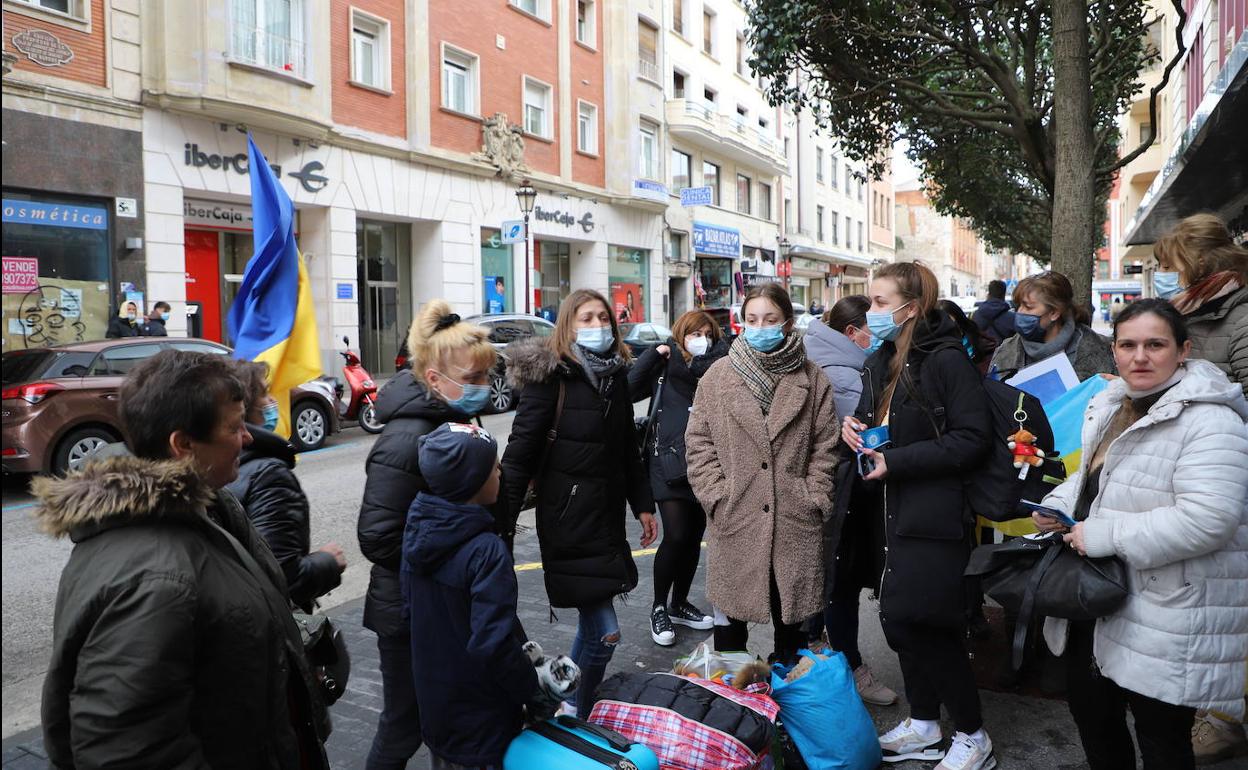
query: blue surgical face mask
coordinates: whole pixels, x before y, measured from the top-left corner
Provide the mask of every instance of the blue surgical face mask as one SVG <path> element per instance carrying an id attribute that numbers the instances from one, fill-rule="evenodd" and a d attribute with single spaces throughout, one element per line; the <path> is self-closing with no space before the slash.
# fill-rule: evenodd
<path id="1" fill-rule="evenodd" d="M 1034 342 L 1042 342 L 1045 338 L 1047 332 L 1047 328 L 1041 326 L 1041 316 L 1017 312 L 1015 316 L 1015 327 L 1017 332 L 1026 340 Z"/>
<path id="2" fill-rule="evenodd" d="M 168 321 L 170 317 L 170 313 L 168 312 L 162 312 L 160 315 L 160 319 L 163 321 Z"/>
<path id="3" fill-rule="evenodd" d="M 577 329 L 577 344 L 595 353 L 604 353 L 614 344 L 615 340 L 610 325 L 600 327 L 589 327 Z"/>
<path id="4" fill-rule="evenodd" d="M 447 381 L 457 385 L 462 389 L 461 397 L 454 399 L 446 399 L 448 406 L 465 415 L 472 416 L 479 414 L 489 402 L 491 388 L 487 385 L 467 384 L 457 382 L 446 376 L 442 375 Z"/>
<path id="5" fill-rule="evenodd" d="M 784 340 L 783 324 L 773 326 L 745 327 L 744 336 L 747 343 L 757 351 L 766 353 L 775 350 Z"/>
<path id="6" fill-rule="evenodd" d="M 879 349 L 883 342 L 881 338 L 872 335 L 870 344 L 863 351 L 869 356 Z"/>
<path id="7" fill-rule="evenodd" d="M 1153 285 L 1157 297 L 1168 300 L 1182 290 L 1180 282 L 1180 276 L 1178 272 L 1159 271 L 1153 273 Z"/>
<path id="8" fill-rule="evenodd" d="M 279 405 L 275 402 L 270 402 L 262 407 L 263 422 L 262 427 L 267 430 L 272 431 L 277 427 L 279 416 Z"/>
<path id="9" fill-rule="evenodd" d="M 901 324 L 896 323 L 894 319 L 895 313 L 907 307 L 912 302 L 908 302 L 891 311 L 871 312 L 866 313 L 868 330 L 878 341 L 894 340 L 901 330 Z"/>

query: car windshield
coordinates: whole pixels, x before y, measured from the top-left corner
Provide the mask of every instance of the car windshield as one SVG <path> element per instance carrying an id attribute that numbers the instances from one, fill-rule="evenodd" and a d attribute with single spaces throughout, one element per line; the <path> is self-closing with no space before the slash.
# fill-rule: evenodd
<path id="1" fill-rule="evenodd" d="M 5 351 L 2 358 L 3 380 L 4 384 L 28 382 L 41 377 L 52 361 L 58 355 L 58 351 L 44 350 Z"/>

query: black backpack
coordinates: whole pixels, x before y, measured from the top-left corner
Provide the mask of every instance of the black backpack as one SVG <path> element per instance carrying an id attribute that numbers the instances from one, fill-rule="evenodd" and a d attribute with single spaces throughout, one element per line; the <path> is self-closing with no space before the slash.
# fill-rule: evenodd
<path id="1" fill-rule="evenodd" d="M 1067 477 L 1065 467 L 1055 452 L 1053 431 L 1039 399 L 1006 383 L 986 378 L 983 383 L 988 398 L 992 423 L 991 448 L 981 467 L 964 478 L 968 502 L 973 513 L 991 521 L 1005 521 L 1030 516 L 1028 511 L 1019 509 L 1020 500 L 1040 501 Z M 1044 463 L 1038 466 L 1030 466 L 1025 478 L 1019 478 L 1020 469 L 1014 467 L 1013 453 L 1008 445 L 1008 437 L 1018 431 L 1022 426 L 1036 437 L 1035 446 L 1045 453 Z M 922 397 L 913 392 L 916 401 L 928 414 L 938 434 L 943 432 Z M 950 348 L 961 350 L 960 345 L 950 344 Z"/>

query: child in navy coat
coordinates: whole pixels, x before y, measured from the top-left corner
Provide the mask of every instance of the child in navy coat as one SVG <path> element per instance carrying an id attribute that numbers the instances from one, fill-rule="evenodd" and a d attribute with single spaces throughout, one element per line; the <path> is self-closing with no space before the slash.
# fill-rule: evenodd
<path id="1" fill-rule="evenodd" d="M 518 585 L 510 552 L 494 531 L 494 518 L 484 506 L 494 503 L 501 483 L 496 441 L 485 430 L 472 425 L 448 422 L 419 440 L 419 464 L 430 491 L 418 493 L 409 510 L 403 544 L 402 585 L 410 616 L 413 668 L 423 736 L 434 757 L 434 768 L 470 768 L 501 767 L 506 747 L 522 728 L 525 704 L 554 704 L 574 690 L 579 674 L 569 658 L 543 659 L 535 644 L 536 656 L 521 647 L 527 642 L 517 614 Z"/>

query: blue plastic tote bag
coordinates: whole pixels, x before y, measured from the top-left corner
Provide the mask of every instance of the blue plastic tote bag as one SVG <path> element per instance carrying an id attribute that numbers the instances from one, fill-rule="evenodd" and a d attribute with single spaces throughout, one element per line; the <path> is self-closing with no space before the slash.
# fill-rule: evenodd
<path id="1" fill-rule="evenodd" d="M 799 655 L 813 659 L 813 669 L 792 683 L 783 680 L 788 671 L 778 666 L 772 672 L 772 697 L 780 705 L 780 717 L 810 770 L 875 770 L 881 762 L 881 751 L 873 722 L 857 692 L 852 673 L 842 653 L 825 650 L 826 659 L 819 658 L 807 650 L 799 650 Z"/>

